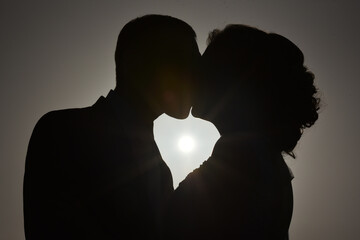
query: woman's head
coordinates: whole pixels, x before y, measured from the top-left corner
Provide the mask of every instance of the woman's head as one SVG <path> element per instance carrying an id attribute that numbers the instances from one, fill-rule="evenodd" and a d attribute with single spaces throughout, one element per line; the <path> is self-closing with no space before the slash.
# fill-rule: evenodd
<path id="1" fill-rule="evenodd" d="M 228 25 L 223 31 L 215 30 L 209 35 L 208 46 L 202 57 L 202 79 L 199 84 L 198 98 L 193 107 L 193 114 L 213 122 L 222 134 L 237 132 L 252 132 L 264 135 L 272 140 L 280 150 L 291 154 L 301 136 L 303 129 L 312 126 L 318 118 L 319 100 L 316 96 L 317 90 L 314 85 L 314 76 L 304 65 L 304 57 L 300 49 L 286 38 L 274 33 L 266 33 L 258 29 L 243 25 Z"/>

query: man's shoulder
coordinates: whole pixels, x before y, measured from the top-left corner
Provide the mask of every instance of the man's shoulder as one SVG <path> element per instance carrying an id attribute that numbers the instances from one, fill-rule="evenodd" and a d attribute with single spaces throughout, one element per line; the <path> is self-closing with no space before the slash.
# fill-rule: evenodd
<path id="1" fill-rule="evenodd" d="M 33 136 L 45 136 L 58 138 L 65 137 L 69 135 L 74 136 L 80 135 L 84 135 L 84 133 L 98 132 L 98 130 L 106 126 L 105 118 L 106 119 L 105 113 L 97 110 L 92 106 L 88 107 L 80 108 L 73 108 L 56 110 L 50 111 L 44 114 L 37 122 L 33 130 Z"/>
<path id="2" fill-rule="evenodd" d="M 91 114 L 91 107 L 87 107 L 83 108 L 73 108 L 57 110 L 50 111 L 44 114 L 39 120 L 36 125 L 41 127 L 62 126 L 66 124 L 72 123 L 73 124 L 78 120 L 80 120 L 86 118 L 86 116 Z"/>

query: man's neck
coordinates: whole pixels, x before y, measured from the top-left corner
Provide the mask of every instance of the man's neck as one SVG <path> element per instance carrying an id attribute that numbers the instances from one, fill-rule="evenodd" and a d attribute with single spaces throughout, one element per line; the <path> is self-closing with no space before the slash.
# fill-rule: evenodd
<path id="1" fill-rule="evenodd" d="M 137 118 L 142 122 L 147 125 L 151 125 L 152 126 L 155 119 L 163 113 L 157 113 L 156 108 L 154 103 L 152 103 L 153 99 L 147 99 L 144 97 L 137 97 L 139 96 L 129 94 L 128 92 L 122 91 L 116 89 L 110 93 L 112 98 L 114 98 L 114 101 L 118 101 L 123 103 L 128 110 L 136 115 Z"/>

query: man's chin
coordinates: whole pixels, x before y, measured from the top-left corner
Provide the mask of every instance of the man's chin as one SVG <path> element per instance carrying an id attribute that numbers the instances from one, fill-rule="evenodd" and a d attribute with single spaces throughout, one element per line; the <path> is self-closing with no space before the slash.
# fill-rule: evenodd
<path id="1" fill-rule="evenodd" d="M 178 114 L 174 114 L 174 116 L 171 116 L 177 119 L 183 120 L 184 119 L 188 118 L 188 117 L 190 113 L 190 111 L 187 111 L 189 112 Z"/>
<path id="2" fill-rule="evenodd" d="M 171 117 L 182 120 L 182 119 L 186 119 L 190 114 L 190 107 L 189 109 L 180 111 L 168 111 L 164 113 L 168 115 Z"/>

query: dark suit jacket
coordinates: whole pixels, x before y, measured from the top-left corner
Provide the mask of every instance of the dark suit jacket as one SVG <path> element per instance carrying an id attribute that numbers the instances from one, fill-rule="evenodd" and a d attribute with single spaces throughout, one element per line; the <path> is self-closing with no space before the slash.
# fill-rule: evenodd
<path id="1" fill-rule="evenodd" d="M 288 228 L 291 220 L 293 203 L 291 177 L 289 170 L 280 153 L 271 150 L 268 143 L 260 138 L 243 136 L 221 137 L 216 144 L 211 157 L 197 169 L 188 175 L 175 191 L 170 202 L 167 213 L 166 239 L 197 239 L 231 239 L 258 240 L 273 239 L 282 240 L 287 239 Z"/>
<path id="2" fill-rule="evenodd" d="M 44 115 L 35 126 L 29 145 L 26 160 L 24 183 L 24 218 L 26 239 L 30 240 L 35 239 L 118 239 L 122 238 L 131 239 L 158 239 L 161 225 L 160 211 L 161 207 L 173 190 L 173 185 L 170 170 L 162 159 L 153 137 L 152 123 L 147 123 L 118 96 L 111 91 L 107 98 L 101 97 L 93 106 L 80 109 L 70 109 L 50 112 Z"/>

